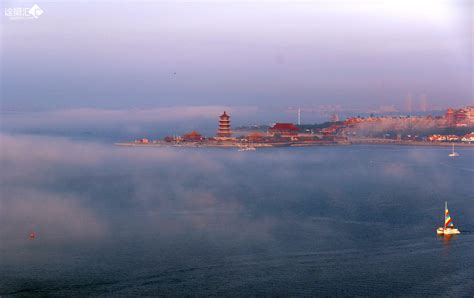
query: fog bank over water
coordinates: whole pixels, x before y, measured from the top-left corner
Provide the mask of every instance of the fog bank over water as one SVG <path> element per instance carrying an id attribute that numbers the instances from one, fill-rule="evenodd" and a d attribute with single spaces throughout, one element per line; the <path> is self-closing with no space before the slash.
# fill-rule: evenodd
<path id="1" fill-rule="evenodd" d="M 72 139 L 94 140 L 109 143 L 132 140 L 144 137 L 152 139 L 162 139 L 166 136 L 181 135 L 196 130 L 206 136 L 215 136 L 217 129 L 219 116 L 225 111 L 231 115 L 231 124 L 232 128 L 255 125 L 269 125 L 276 122 L 297 122 L 297 111 L 294 107 L 290 108 L 281 107 L 265 108 L 254 106 L 174 106 L 161 108 L 143 109 L 110 109 L 88 108 L 33 111 L 0 111 L 0 131 L 7 133 L 65 137 Z M 301 118 L 303 123 L 319 123 L 328 121 L 333 112 L 303 112 Z"/>
<path id="2" fill-rule="evenodd" d="M 474 209 L 472 201 L 473 150 L 459 147 L 461 158 L 449 161 L 445 148 L 381 146 L 354 146 L 268 149 L 242 153 L 233 149 L 187 148 L 125 148 L 88 140 L 73 140 L 57 137 L 1 134 L 1 257 L 3 282 L 0 286 L 0 293 L 13 293 L 27 289 L 34 294 L 70 294 L 71 286 L 81 294 L 150 292 L 190 294 L 191 289 L 208 287 L 208 294 L 230 294 L 233 290 L 258 289 L 265 294 L 331 292 L 337 288 L 344 293 L 349 293 L 353 283 L 367 275 L 342 268 L 358 268 L 367 274 L 381 274 L 373 285 L 379 292 L 390 293 L 389 284 L 383 282 L 390 277 L 402 283 L 405 293 L 445 293 L 449 288 L 439 286 L 434 272 L 420 264 L 427 271 L 420 277 L 406 280 L 406 275 L 414 274 L 409 266 L 427 258 L 432 262 L 441 262 L 437 256 L 447 249 L 432 233 L 442 220 L 444 200 L 449 200 L 454 220 L 464 231 L 474 231 Z M 451 254 L 463 257 L 463 264 L 474 265 L 471 252 L 474 241 L 468 232 L 451 242 Z M 469 266 L 452 268 L 462 276 L 472 276 Z M 293 289 L 265 286 L 282 279 Z M 470 293 L 469 282 L 456 293 Z M 385 272 L 374 272 L 384 263 L 390 264 Z M 27 240 L 31 230 L 37 233 L 36 240 Z M 342 283 L 335 277 L 340 274 L 347 276 Z M 235 280 L 221 287 L 224 278 Z M 176 279 L 179 290 L 167 278 Z M 409 253 L 414 244 L 416 253 Z"/>
<path id="3" fill-rule="evenodd" d="M 163 135 L 182 134 L 193 129 L 214 134 L 217 126 L 218 116 L 224 111 L 228 111 L 233 117 L 236 124 L 258 119 L 258 108 L 254 106 L 175 106 L 171 107 L 148 109 L 104 109 L 92 108 L 68 109 L 44 111 L 12 112 L 2 111 L 1 116 L 1 128 L 3 132 L 63 136 L 72 138 L 76 137 L 101 139 L 111 142 L 121 140 L 121 138 L 158 137 L 163 138 Z"/>

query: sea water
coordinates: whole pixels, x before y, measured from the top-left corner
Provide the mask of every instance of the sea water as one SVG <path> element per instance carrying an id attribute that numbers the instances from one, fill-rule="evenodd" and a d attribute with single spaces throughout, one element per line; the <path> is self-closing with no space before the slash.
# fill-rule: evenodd
<path id="1" fill-rule="evenodd" d="M 2 206 L 0 258 L 0 295 L 72 295 L 76 296 L 113 295 L 360 295 L 441 295 L 474 296 L 474 195 L 473 191 L 474 149 L 458 148 L 459 158 L 448 158 L 450 148 L 364 145 L 261 149 L 240 153 L 236 149 L 119 147 L 102 142 L 9 135 L 3 145 L 7 148 L 2 157 Z M 449 238 L 436 236 L 435 229 L 442 225 L 446 200 L 454 223 L 463 233 Z M 36 236 L 33 240 L 27 237 L 32 230 Z"/>

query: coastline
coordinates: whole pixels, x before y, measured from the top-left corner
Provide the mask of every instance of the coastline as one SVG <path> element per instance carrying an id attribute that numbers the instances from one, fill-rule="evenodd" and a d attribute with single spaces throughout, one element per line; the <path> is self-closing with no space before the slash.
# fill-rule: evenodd
<path id="1" fill-rule="evenodd" d="M 452 142 L 434 142 L 420 141 L 398 140 L 383 139 L 371 138 L 365 138 L 361 139 L 350 139 L 351 144 L 358 145 L 358 144 L 365 145 L 391 145 L 414 146 L 429 146 L 444 147 L 448 147 L 452 146 Z M 456 147 L 467 147 L 474 148 L 474 143 L 462 143 L 460 142 L 455 144 Z"/>
<path id="2" fill-rule="evenodd" d="M 366 145 L 389 145 L 412 146 L 451 147 L 452 146 L 452 142 L 429 142 L 419 141 L 397 140 L 380 139 L 370 138 L 365 138 L 363 139 L 351 139 L 345 142 L 336 142 L 332 141 L 320 142 L 298 142 L 290 143 L 292 142 L 282 143 L 253 143 L 251 146 L 255 148 L 267 148 L 290 147 L 330 146 Z M 130 142 L 119 142 L 113 144 L 117 146 L 134 147 L 174 147 L 197 148 L 241 148 L 249 145 L 248 144 L 234 143 L 230 142 L 214 143 L 202 143 L 194 142 L 175 144 L 165 142 L 147 143 L 149 144 Z M 474 143 L 456 143 L 456 147 L 470 148 L 474 148 Z"/>
<path id="3" fill-rule="evenodd" d="M 148 144 L 129 142 L 119 142 L 113 144 L 117 146 L 132 147 L 174 147 L 197 148 L 242 148 L 249 147 L 248 144 L 234 143 L 201 143 L 193 142 L 177 144 L 172 144 L 163 142 L 155 143 L 148 143 Z M 335 142 L 327 141 L 329 142 L 307 143 L 254 143 L 250 146 L 258 149 L 265 148 L 294 147 L 299 147 L 322 146 L 346 146 L 352 144 L 349 142 Z"/>

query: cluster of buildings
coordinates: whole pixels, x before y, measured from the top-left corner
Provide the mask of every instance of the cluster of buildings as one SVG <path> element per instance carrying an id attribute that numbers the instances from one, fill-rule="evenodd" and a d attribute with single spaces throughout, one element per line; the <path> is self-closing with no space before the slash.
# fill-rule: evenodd
<path id="1" fill-rule="evenodd" d="M 231 129 L 230 115 L 225 111 L 219 116 L 218 127 L 215 136 L 207 137 L 195 130 L 180 136 L 167 136 L 163 140 L 151 141 L 145 138 L 137 140 L 133 144 L 160 144 L 200 146 L 263 146 L 271 146 L 288 145 L 292 146 L 331 143 L 341 144 L 348 143 L 348 136 L 354 137 L 367 135 L 378 138 L 420 141 L 443 142 L 474 142 L 474 132 L 461 136 L 453 134 L 445 135 L 440 134 L 420 135 L 419 131 L 434 132 L 440 128 L 451 130 L 458 128 L 474 126 L 474 105 L 459 109 L 449 108 L 443 116 L 385 116 L 353 117 L 340 121 L 336 118 L 323 128 L 302 130 L 300 126 L 290 123 L 275 123 L 265 131 L 253 130 L 238 136 Z"/>
<path id="2" fill-rule="evenodd" d="M 434 117 L 430 115 L 426 116 L 382 116 L 360 117 L 354 117 L 348 118 L 343 122 L 343 126 L 352 127 L 362 124 L 372 123 L 382 127 L 387 126 L 383 124 L 392 125 L 394 129 L 408 127 L 418 126 L 422 128 L 435 127 L 441 128 L 448 127 L 467 127 L 474 126 L 474 106 L 469 106 L 467 107 L 458 109 L 448 108 L 444 116 L 438 116 Z"/>
<path id="3" fill-rule="evenodd" d="M 444 117 L 446 122 L 446 126 L 451 127 L 464 127 L 473 126 L 474 124 L 474 106 L 468 106 L 468 107 L 457 109 L 448 108 L 446 112 Z"/>
<path id="4" fill-rule="evenodd" d="M 474 143 L 474 131 L 470 133 L 463 136 L 459 136 L 451 134 L 447 135 L 435 134 L 428 136 L 427 140 L 433 142 L 457 142 Z"/>
<path id="5" fill-rule="evenodd" d="M 265 131 L 251 131 L 246 134 L 235 136 L 235 134 L 231 129 L 230 115 L 225 110 L 219 117 L 218 128 L 215 136 L 211 137 L 206 137 L 195 130 L 180 136 L 166 136 L 163 140 L 151 141 L 145 138 L 134 141 L 134 144 L 166 144 L 184 146 L 188 145 L 193 146 L 243 146 L 268 147 L 289 145 L 289 146 L 338 143 L 345 143 L 347 139 L 336 134 L 335 131 L 327 130 L 320 133 L 315 133 L 310 131 L 302 132 L 299 127 L 292 123 L 276 123 L 270 127 Z"/>

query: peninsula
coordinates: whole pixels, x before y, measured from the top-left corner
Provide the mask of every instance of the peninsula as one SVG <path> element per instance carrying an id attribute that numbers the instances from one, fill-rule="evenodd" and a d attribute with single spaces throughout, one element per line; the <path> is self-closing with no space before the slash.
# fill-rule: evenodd
<path id="1" fill-rule="evenodd" d="M 194 130 L 181 136 L 167 136 L 162 139 L 154 140 L 143 138 L 130 142 L 115 143 L 120 146 L 163 146 L 186 147 L 234 147 L 244 149 L 279 147 L 294 147 L 332 145 L 367 144 L 431 145 L 449 145 L 454 142 L 462 146 L 474 146 L 474 106 L 454 110 L 449 108 L 443 116 L 385 116 L 353 117 L 340 121 L 335 116 L 331 122 L 312 125 L 296 125 L 292 123 L 276 123 L 267 127 L 241 127 L 233 131 L 231 127 L 230 116 L 225 110 L 219 117 L 216 135 L 211 137 L 207 137 Z"/>

